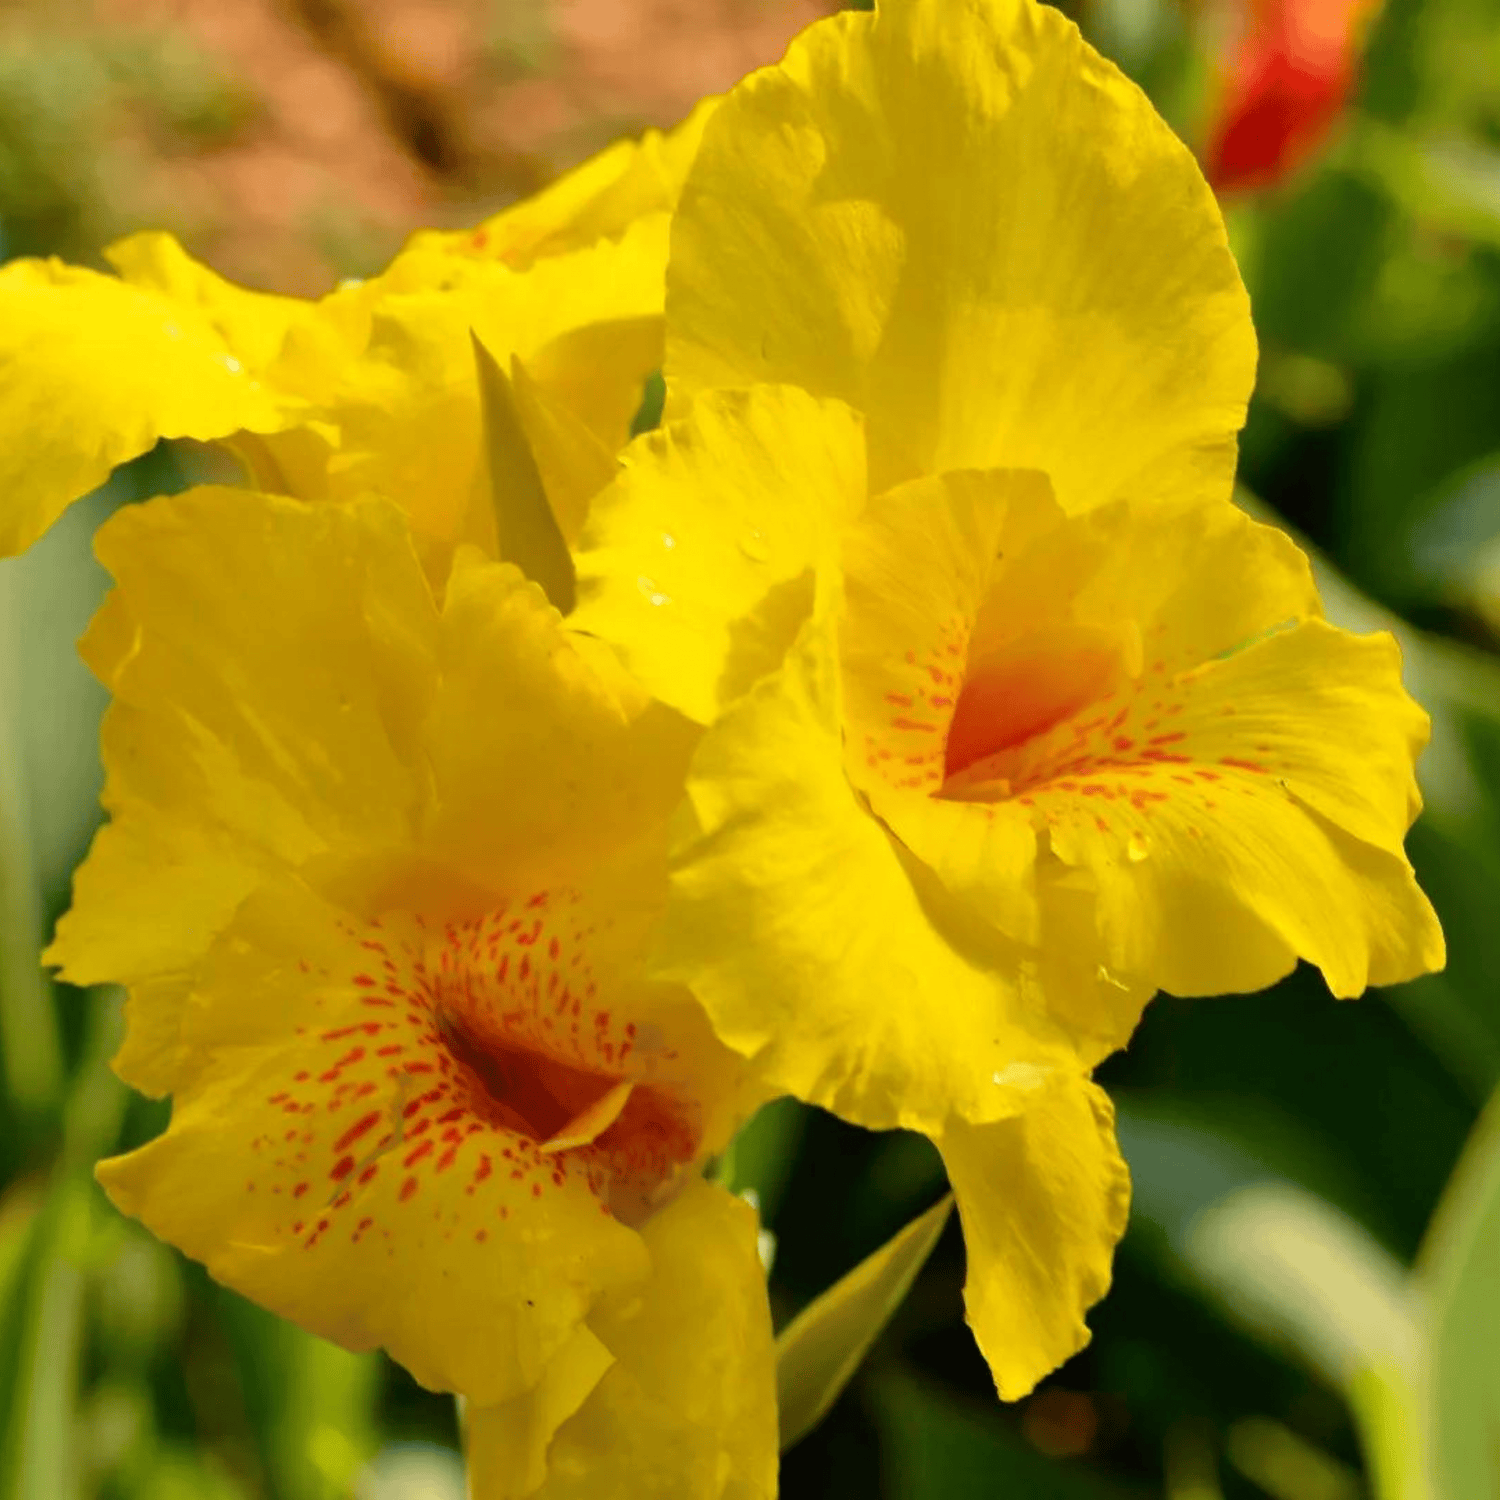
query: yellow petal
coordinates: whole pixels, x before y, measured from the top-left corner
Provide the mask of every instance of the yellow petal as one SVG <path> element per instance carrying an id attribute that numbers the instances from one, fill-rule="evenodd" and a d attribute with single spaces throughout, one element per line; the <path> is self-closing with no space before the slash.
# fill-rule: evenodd
<path id="1" fill-rule="evenodd" d="M 860 422 L 846 407 L 813 400 L 790 386 L 705 394 L 687 416 L 641 438 L 625 452 L 621 475 L 595 500 L 577 559 L 580 604 L 572 624 L 615 643 L 638 678 L 662 700 L 702 723 L 777 663 L 809 608 L 808 570 L 833 556 L 838 529 L 863 503 L 863 437 Z"/>
<path id="2" fill-rule="evenodd" d="M 124 281 L 140 289 L 158 292 L 188 313 L 200 317 L 217 332 L 251 374 L 261 375 L 279 354 L 291 329 L 308 318 L 310 304 L 300 299 L 251 290 L 232 283 L 190 257 L 171 235 L 159 232 L 140 232 L 112 244 L 103 254 Z"/>
<path id="3" fill-rule="evenodd" d="M 1026 1395 L 1039 1380 L 1087 1343 L 1089 1334 L 1082 1315 L 1109 1287 L 1113 1249 L 1126 1228 L 1130 1178 L 1115 1141 L 1113 1107 L 1103 1091 L 1080 1076 L 1061 1073 L 1040 1082 L 1027 1108 L 1013 1119 L 979 1126 L 955 1122 L 936 1138 L 958 1203 L 968 1260 L 965 1300 L 969 1322 L 1005 1401 Z"/>
<path id="4" fill-rule="evenodd" d="M 266 430 L 281 422 L 281 403 L 260 383 L 211 307 L 180 300 L 157 289 L 55 262 L 21 260 L 0 268 L 0 410 L 6 414 L 0 436 L 0 553 L 17 553 L 43 532 L 68 503 L 100 485 L 115 466 L 150 450 L 162 437 L 216 439 L 242 428 Z"/>
<path id="5" fill-rule="evenodd" d="M 868 416 L 874 488 L 923 472 L 998 466 L 1044 469 L 1069 512 L 1124 494 L 1154 497 L 1228 488 L 1256 359 L 1248 306 L 1214 201 L 1191 157 L 1136 87 L 1084 43 L 1070 20 L 1034 0 L 887 0 L 873 15 L 844 13 L 807 29 L 779 66 L 754 73 L 729 94 L 708 124 L 674 221 L 668 296 L 668 385 L 673 391 L 783 381 L 847 402 Z"/>
<path id="6" fill-rule="evenodd" d="M 476 1500 L 517 1500 L 534 1494 L 547 1477 L 547 1453 L 559 1426 L 579 1410 L 614 1361 L 614 1356 L 583 1323 L 548 1365 L 539 1385 L 506 1403 L 468 1410 L 468 1493 Z"/>
<path id="7" fill-rule="evenodd" d="M 651 703 L 601 644 L 568 629 L 534 586 L 511 567 L 461 552 L 447 587 L 441 629 L 442 678 L 424 736 L 435 791 L 423 838 L 428 854 L 492 888 L 548 884 L 561 872 L 571 875 L 663 823 L 680 794 L 694 729 L 672 711 Z"/>
<path id="8" fill-rule="evenodd" d="M 776 1492 L 776 1415 L 773 1344 L 764 1275 L 757 1254 L 754 1212 L 721 1189 L 700 1181 L 692 1183 L 640 1231 L 651 1253 L 652 1276 L 639 1296 L 612 1299 L 590 1323 L 615 1360 L 578 1412 L 559 1427 L 548 1452 L 546 1482 L 535 1492 L 539 1500 L 630 1500 L 647 1495 L 664 1500 L 767 1500 Z M 470 1481 L 475 1500 L 503 1500 L 522 1493 L 506 1471 L 488 1412 L 472 1411 L 469 1436 Z"/>
<path id="9" fill-rule="evenodd" d="M 1179 994 L 1231 993 L 1262 987 L 1291 969 L 1299 956 L 1319 966 L 1335 995 L 1352 995 L 1442 967 L 1445 952 L 1437 920 L 1402 853 L 1414 750 L 1425 738 L 1426 719 L 1400 689 L 1398 648 L 1388 636 L 1351 637 L 1319 621 L 1307 621 L 1188 674 L 1147 677 L 1134 690 L 1092 706 L 1095 729 L 1078 735 L 1074 721 L 1029 744 L 1012 770 L 1012 787 L 1046 826 L 1051 848 L 1063 863 L 1090 871 L 1098 890 L 1098 923 L 1109 964 Z"/>
<path id="10" fill-rule="evenodd" d="M 1021 947 L 964 912 L 871 813 L 844 773 L 838 664 L 828 622 L 820 617 L 804 632 L 783 666 L 728 709 L 705 737 L 687 781 L 691 815 L 681 826 L 671 902 L 660 945 L 662 971 L 692 987 L 724 1041 L 748 1058 L 768 1084 L 872 1128 L 904 1127 L 936 1133 L 952 1115 L 983 1122 L 1014 1113 L 1036 1071 L 1077 1064 L 1076 1039 L 1051 1012 L 1053 989 L 1093 997 L 1104 985 L 1089 945 Z M 1102 1014 L 1114 1002 L 1090 999 Z"/>
<path id="11" fill-rule="evenodd" d="M 633 316 L 611 316 L 605 308 L 596 319 L 559 332 L 542 345 L 525 361 L 540 394 L 557 406 L 573 414 L 596 443 L 612 455 L 629 439 L 631 423 L 640 407 L 646 379 L 661 368 L 664 346 L 664 325 L 660 311 L 662 267 L 653 262 L 649 299 L 643 296 L 638 303 L 650 309 Z M 665 254 L 665 240 L 656 240 L 653 249 Z M 585 268 L 577 274 L 589 275 L 595 272 Z"/>
<path id="12" fill-rule="evenodd" d="M 625 1080 L 615 1085 L 567 1121 L 558 1131 L 541 1144 L 541 1152 L 548 1154 L 590 1144 L 618 1120 L 629 1101 L 635 1086 L 633 1080 Z"/>
<path id="13" fill-rule="evenodd" d="M 600 239 L 615 238 L 639 217 L 673 208 L 716 98 L 701 100 L 687 119 L 670 131 L 649 130 L 637 141 L 618 141 L 533 196 L 501 212 L 471 230 L 455 232 L 419 231 L 409 248 L 495 258 L 523 270 L 535 261 L 584 247 Z"/>
<path id="14" fill-rule="evenodd" d="M 47 957 L 78 983 L 129 982 L 173 971 L 198 958 L 241 900 L 267 874 L 296 867 L 315 857 L 348 857 L 413 838 L 421 787 L 416 731 L 432 689 L 437 617 L 399 512 L 381 503 L 309 508 L 291 501 L 230 490 L 201 489 L 120 511 L 98 534 L 97 551 L 119 584 L 87 649 L 115 695 L 103 729 L 108 823 L 75 879 L 75 904 Z"/>
<path id="15" fill-rule="evenodd" d="M 355 1350 L 383 1345 L 425 1385 L 464 1392 L 479 1402 L 505 1401 L 536 1385 L 600 1296 L 642 1280 L 648 1260 L 638 1237 L 601 1208 L 589 1161 L 580 1153 L 543 1154 L 446 1038 L 442 1019 L 433 1024 L 428 933 L 409 917 L 358 926 L 297 886 L 264 889 L 248 900 L 202 970 L 181 1025 L 200 1063 L 177 1081 L 172 1125 L 157 1141 L 99 1166 L 99 1178 L 118 1206 L 206 1265 L 215 1276 L 283 1316 Z"/>
<path id="16" fill-rule="evenodd" d="M 1044 475 L 959 472 L 915 480 L 874 498 L 844 533 L 841 559 L 848 601 L 843 654 L 852 763 L 866 772 L 862 779 L 917 791 L 933 792 L 945 781 L 944 752 L 948 726 L 963 679 L 970 634 L 988 592 L 994 562 L 1014 525 L 1013 509 L 1056 516 Z"/>
<path id="17" fill-rule="evenodd" d="M 128 992 L 124 1008 L 126 1034 L 110 1065 L 123 1081 L 148 1097 L 159 1098 L 169 1095 L 185 1072 L 198 1064 L 182 1037 L 182 1019 L 193 985 L 191 973 L 179 972 L 135 982 Z M 229 922 L 228 912 L 215 923 L 215 930 Z"/>
<path id="18" fill-rule="evenodd" d="M 638 407 L 644 378 L 661 363 L 662 320 L 669 225 L 665 212 L 633 220 L 620 236 L 542 260 L 523 273 L 511 272 L 502 295 L 487 294 L 473 303 L 473 330 L 503 363 L 518 354 L 542 390 L 576 411 L 610 452 L 627 441 L 629 421 Z M 473 282 L 476 287 L 492 288 L 505 268 L 493 265 Z M 445 273 L 438 285 L 449 286 L 451 278 Z"/>

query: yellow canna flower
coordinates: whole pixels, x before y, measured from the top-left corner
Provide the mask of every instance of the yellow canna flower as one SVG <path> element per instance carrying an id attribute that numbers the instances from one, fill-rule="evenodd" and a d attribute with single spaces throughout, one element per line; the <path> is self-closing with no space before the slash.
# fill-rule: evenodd
<path id="1" fill-rule="evenodd" d="M 173 1094 L 172 1123 L 162 1136 L 97 1170 L 114 1203 L 259 1303 L 355 1350 L 382 1345 L 425 1384 L 469 1396 L 478 1497 L 573 1494 L 580 1473 L 605 1488 L 627 1482 L 643 1447 L 662 1446 L 660 1495 L 695 1497 L 774 1492 L 776 1418 L 770 1322 L 753 1212 L 697 1174 L 759 1098 L 686 989 L 644 976 L 644 946 L 666 900 L 665 819 L 680 794 L 692 726 L 645 698 L 600 645 L 575 634 L 519 570 L 464 547 L 441 587 L 420 566 L 408 518 L 384 499 L 317 505 L 239 490 L 201 489 L 122 511 L 99 532 L 98 553 L 118 583 L 84 641 L 85 656 L 114 696 L 103 731 L 110 823 L 99 833 L 48 958 L 76 983 L 125 982 L 129 1030 L 116 1070 L 147 1094 Z"/>
<path id="2" fill-rule="evenodd" d="M 482 540 L 488 499 L 476 503 L 481 431 L 473 342 L 478 339 L 521 390 L 518 415 L 566 522 L 577 523 L 585 491 L 604 483 L 641 399 L 642 382 L 661 363 L 663 282 L 669 215 L 712 101 L 670 135 L 617 144 L 537 196 L 462 234 L 419 233 L 380 276 L 312 302 L 240 289 L 190 259 L 168 235 L 140 233 L 108 249 L 115 277 L 53 261 L 19 260 L 0 267 L 0 488 L 0 555 L 23 550 L 66 505 L 164 437 L 226 442 L 261 487 L 307 499 L 355 498 L 374 491 L 397 499 L 443 566 L 455 539 Z"/>
<path id="3" fill-rule="evenodd" d="M 1234 443 L 1253 373 L 1254 336 L 1219 218 L 1195 166 L 1137 90 L 1084 46 L 1070 22 L 1030 0 L 889 0 L 875 16 L 843 14 L 804 33 L 784 62 L 732 90 L 709 123 L 675 219 L 667 288 L 669 424 L 625 451 L 620 478 L 594 502 L 579 563 L 578 627 L 614 642 L 650 690 L 708 728 L 691 768 L 658 964 L 700 996 L 720 1036 L 780 1088 L 869 1127 L 923 1130 L 939 1145 L 955 1190 L 970 1256 L 968 1316 L 1004 1397 L 1017 1397 L 1087 1340 L 1082 1313 L 1104 1290 L 1129 1191 L 1107 1101 L 1087 1073 L 1127 1038 L 1155 989 L 1206 995 L 1263 987 L 1307 958 L 1342 996 L 1440 967 L 1443 938 L 1403 854 L 1426 718 L 1401 690 L 1395 643 L 1329 628 L 1298 549 L 1230 504 Z"/>

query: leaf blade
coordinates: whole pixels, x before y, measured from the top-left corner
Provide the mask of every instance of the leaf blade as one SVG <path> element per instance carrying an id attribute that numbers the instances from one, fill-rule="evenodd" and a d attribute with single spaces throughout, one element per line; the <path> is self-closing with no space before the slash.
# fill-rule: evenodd
<path id="1" fill-rule="evenodd" d="M 576 579 L 573 561 L 548 495 L 526 432 L 511 379 L 477 336 L 471 336 L 481 397 L 486 465 L 500 558 L 517 565 L 528 578 L 540 585 L 553 605 L 566 616 L 576 603 Z"/>
<path id="2" fill-rule="evenodd" d="M 954 1205 L 950 1194 L 909 1224 L 801 1311 L 777 1338 L 777 1377 L 782 1449 L 787 1449 L 814 1428 L 834 1404 L 873 1342 L 898 1308 L 941 1235 Z"/>

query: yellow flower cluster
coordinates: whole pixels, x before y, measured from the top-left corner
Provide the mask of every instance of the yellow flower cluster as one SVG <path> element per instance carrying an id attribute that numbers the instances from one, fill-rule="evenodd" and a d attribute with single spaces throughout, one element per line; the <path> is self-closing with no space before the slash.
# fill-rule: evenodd
<path id="1" fill-rule="evenodd" d="M 246 478 L 126 509 L 97 538 L 115 586 L 82 647 L 113 699 L 104 728 L 108 812 L 48 957 L 73 982 L 126 984 L 130 1030 L 116 1067 L 139 1090 L 174 1098 L 167 1132 L 98 1172 L 116 1203 L 260 1303 L 354 1349 L 383 1346 L 425 1384 L 467 1396 L 475 1495 L 765 1497 L 775 1491 L 775 1355 L 753 1211 L 701 1174 L 761 1100 L 789 1093 L 867 1127 L 924 1131 L 942 1151 L 964 1224 L 969 1319 L 1003 1397 L 1016 1398 L 1081 1345 L 1127 1213 L 1128 1181 L 1093 1066 L 1125 1042 L 1154 990 L 1197 996 L 1263 987 L 1306 958 L 1344 995 L 1440 966 L 1442 935 L 1403 855 L 1426 719 L 1401 690 L 1395 644 L 1324 624 L 1304 557 L 1229 498 L 1256 353 L 1246 300 L 1209 189 L 1140 92 L 1035 0 L 887 0 L 878 12 L 835 15 L 671 135 L 616 148 L 469 234 L 419 234 L 382 275 L 309 304 L 231 287 L 155 234 L 114 247 L 115 276 L 30 260 L 0 268 L 0 543 L 18 550 L 116 465 L 171 437 L 221 444 Z M 665 374 L 665 423 L 631 437 L 648 377 Z"/>

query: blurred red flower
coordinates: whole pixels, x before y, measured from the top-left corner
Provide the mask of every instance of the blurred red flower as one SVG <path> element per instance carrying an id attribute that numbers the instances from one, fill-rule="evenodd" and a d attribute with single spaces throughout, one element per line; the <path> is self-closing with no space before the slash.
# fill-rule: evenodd
<path id="1" fill-rule="evenodd" d="M 1245 27 L 1231 56 L 1225 86 L 1208 133 L 1204 160 L 1207 177 L 1219 191 L 1263 187 L 1280 179 L 1304 162 L 1322 143 L 1343 108 L 1354 82 L 1364 23 L 1374 7 L 1370 0 L 1249 0 Z"/>

